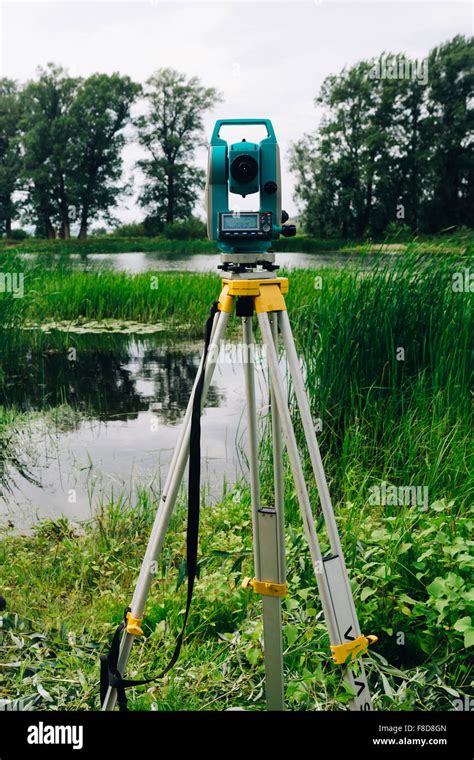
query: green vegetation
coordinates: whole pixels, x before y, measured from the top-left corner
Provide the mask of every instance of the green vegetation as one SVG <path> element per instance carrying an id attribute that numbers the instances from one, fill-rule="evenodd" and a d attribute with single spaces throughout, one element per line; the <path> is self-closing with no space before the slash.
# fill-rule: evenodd
<path id="1" fill-rule="evenodd" d="M 316 132 L 295 142 L 292 152 L 292 167 L 297 179 L 297 195 L 302 204 L 305 228 L 310 235 L 325 237 L 343 237 L 388 234 L 394 225 L 403 224 L 413 232 L 435 233 L 452 224 L 474 226 L 473 177 L 474 159 L 470 138 L 472 128 L 474 83 L 474 38 L 457 36 L 431 50 L 426 60 L 414 60 L 403 54 L 382 53 L 378 58 L 362 61 L 326 78 L 314 103 L 325 114 Z"/>
<path id="2" fill-rule="evenodd" d="M 13 238 L 12 223 L 19 219 L 34 225 L 37 234 L 48 239 L 70 239 L 72 228 L 80 239 L 86 238 L 92 221 L 118 222 L 111 213 L 117 208 L 119 199 L 130 193 L 133 180 L 124 181 L 122 151 L 126 142 L 125 130 L 133 125 L 135 138 L 147 154 L 136 164 L 142 170 L 144 181 L 138 202 L 149 212 L 143 226 L 148 229 L 189 219 L 204 183 L 204 171 L 194 165 L 195 149 L 203 140 L 203 113 L 221 99 L 215 89 L 202 86 L 198 77 L 188 77 L 170 68 L 159 69 L 142 86 L 123 75 L 95 73 L 85 78 L 71 76 L 63 67 L 50 63 L 44 68 L 38 68 L 36 78 L 22 84 L 6 78 L 0 78 L 0 233 Z M 131 108 L 140 95 L 147 111 L 132 121 Z"/>
<path id="3" fill-rule="evenodd" d="M 146 152 L 146 158 L 139 160 L 137 165 L 142 170 L 145 181 L 140 194 L 139 203 L 148 213 L 147 219 L 159 224 L 172 224 L 190 218 L 205 183 L 205 172 L 194 165 L 197 146 L 204 142 L 204 114 L 223 99 L 215 88 L 203 86 L 198 76 L 189 77 L 171 68 L 163 68 L 156 72 L 147 80 L 143 89 L 147 111 L 136 120 L 138 131 L 138 142 Z"/>
<path id="4" fill-rule="evenodd" d="M 13 484 L 9 468 L 31 481 L 33 481 L 28 471 L 28 449 L 31 448 L 28 434 L 31 428 L 32 416 L 20 412 L 14 408 L 6 408 L 0 405 L 0 496 L 7 495 L 12 491 Z M 2 381 L 2 374 L 0 370 L 0 388 Z"/>
<path id="5" fill-rule="evenodd" d="M 79 530 L 64 520 L 44 522 L 32 537 L 7 536 L 0 544 L 4 589 L 11 611 L 4 618 L 0 642 L 7 656 L 1 697 L 23 700 L 44 708 L 97 709 L 98 655 L 102 653 L 132 591 L 157 502 L 158 494 L 142 492 L 133 506 L 121 499 L 100 507 L 95 521 Z M 356 549 L 348 558 L 363 630 L 378 633 L 380 641 L 371 654 L 368 668 L 377 709 L 452 709 L 453 699 L 469 692 L 468 654 L 464 647 L 472 645 L 473 632 L 468 613 L 472 597 L 467 586 L 472 559 L 468 553 L 473 521 L 458 515 L 453 503 L 432 503 L 429 514 L 406 508 L 397 518 L 347 504 L 339 508 L 339 525 Z M 180 661 L 164 683 L 130 693 L 133 709 L 190 709 L 261 708 L 263 677 L 260 601 L 240 587 L 242 578 L 251 572 L 251 536 L 250 501 L 247 489 L 238 487 L 217 506 L 203 510 L 200 570 L 186 642 Z M 296 512 L 295 497 L 288 480 L 286 499 L 288 516 L 287 547 L 291 594 L 284 604 L 285 662 L 288 706 L 292 709 L 343 709 L 348 697 L 337 671 L 329 662 L 327 633 L 321 615 L 309 556 Z M 144 622 L 145 638 L 136 643 L 128 672 L 149 674 L 170 656 L 180 626 L 185 595 L 184 510 L 181 506 L 174 516 Z M 400 633 L 407 637 L 401 647 Z"/>
<path id="6" fill-rule="evenodd" d="M 202 334 L 203 315 L 216 296 L 219 281 L 216 275 L 204 275 L 197 278 L 185 273 L 151 273 L 132 275 L 104 270 L 87 272 L 60 266 L 50 269 L 42 259 L 36 267 L 28 267 L 25 272 L 25 297 L 16 299 L 10 294 L 6 294 L 0 302 L 0 316 L 3 324 L 20 326 L 25 323 L 37 323 L 64 320 L 79 322 L 92 320 L 115 319 L 149 322 L 166 320 L 184 322 L 189 326 L 189 334 Z M 6 334 L 4 340 L 12 341 L 12 335 Z"/>
<path id="7" fill-rule="evenodd" d="M 18 212 L 35 226 L 38 234 L 50 238 L 56 237 L 57 229 L 62 238 L 69 238 L 72 224 L 78 224 L 80 238 L 86 238 L 90 221 L 100 217 L 110 220 L 112 211 L 125 190 L 121 182 L 122 166 L 122 150 L 125 144 L 124 130 L 130 123 L 130 110 L 141 88 L 128 77 L 117 74 L 93 74 L 86 78 L 72 77 L 60 66 L 48 64 L 46 68 L 38 70 L 38 77 L 20 88 L 15 84 L 19 117 L 10 140 L 14 145 L 21 146 L 21 164 L 16 187 L 27 195 L 27 201 Z"/>
<path id="8" fill-rule="evenodd" d="M 128 223 L 114 229 L 113 235 L 120 238 L 137 237 L 156 237 L 161 234 L 168 240 L 207 240 L 207 226 L 203 221 L 195 217 L 190 217 L 184 221 L 180 221 L 169 223 L 151 223 L 149 219 L 144 222 Z M 211 250 L 216 250 L 213 246 Z"/>
<path id="9" fill-rule="evenodd" d="M 18 243 L 0 239 L 0 250 L 16 253 L 32 253 L 56 255 L 76 254 L 85 256 L 89 254 L 100 253 L 151 252 L 155 251 L 162 252 L 190 254 L 199 253 L 214 253 L 218 251 L 213 243 L 207 240 L 169 240 L 164 237 L 120 237 L 113 235 L 91 237 L 85 240 L 60 240 L 29 239 Z"/>
<path id="10" fill-rule="evenodd" d="M 323 420 L 320 441 L 363 630 L 381 637 L 370 656 L 369 674 L 378 709 L 447 710 L 472 687 L 467 650 L 473 643 L 471 575 L 473 519 L 469 511 L 474 489 L 471 392 L 473 373 L 472 335 L 474 316 L 472 293 L 453 288 L 453 275 L 472 270 L 472 258 L 437 257 L 436 261 L 409 253 L 364 272 L 359 269 L 295 271 L 291 276 L 288 304 L 299 351 L 304 359 L 313 417 Z M 78 527 L 61 520 L 41 524 L 33 536 L 6 534 L 1 543 L 2 590 L 9 604 L 0 639 L 3 649 L 2 698 L 29 700 L 37 707 L 97 708 L 98 659 L 130 598 L 159 495 L 149 488 L 131 502 L 124 497 L 98 505 L 96 519 Z M 217 506 L 203 509 L 200 576 L 182 658 L 165 683 L 136 690 L 131 701 L 135 709 L 222 709 L 231 705 L 261 709 L 263 674 L 259 601 L 239 587 L 243 576 L 251 573 L 250 501 L 247 486 L 237 485 Z M 133 276 L 107 272 L 82 272 L 60 265 L 50 267 L 42 260 L 27 271 L 24 300 L 1 296 L 2 323 L 15 326 L 2 336 L 12 342 L 26 321 L 101 319 L 181 320 L 189 324 L 189 335 L 199 333 L 218 286 L 216 275 L 149 274 Z M 349 697 L 328 657 L 328 643 L 290 475 L 285 478 L 288 559 L 290 595 L 285 602 L 287 704 L 294 709 L 341 709 Z M 185 519 L 182 505 L 175 514 L 145 618 L 145 639 L 136 644 L 129 672 L 149 674 L 158 669 L 170 653 L 183 616 Z M 385 483 L 400 489 L 427 488 L 427 499 L 416 503 L 373 502 L 374 489 Z M 262 445 L 262 495 L 265 503 L 271 503 L 271 446 L 266 436 Z M 313 486 L 310 493 L 317 513 L 317 495 Z M 298 437 L 302 433 L 294 414 Z"/>

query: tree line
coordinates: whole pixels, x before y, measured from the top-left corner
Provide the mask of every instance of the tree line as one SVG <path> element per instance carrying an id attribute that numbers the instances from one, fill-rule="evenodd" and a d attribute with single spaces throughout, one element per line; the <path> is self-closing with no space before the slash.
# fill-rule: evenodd
<path id="1" fill-rule="evenodd" d="M 322 237 L 362 237 L 400 230 L 432 233 L 451 226 L 474 226 L 474 38 L 457 37 L 433 49 L 422 63 L 404 55 L 388 54 L 361 62 L 325 79 L 314 104 L 323 111 L 319 130 L 296 141 L 290 150 L 290 166 L 296 177 L 296 195 L 306 233 Z M 84 239 L 93 221 L 115 222 L 114 212 L 123 198 L 132 192 L 132 181 L 123 177 L 123 147 L 133 139 L 143 148 L 145 157 L 136 163 L 145 178 L 137 201 L 145 212 L 144 231 L 153 235 L 181 220 L 190 220 L 203 188 L 206 175 L 194 163 L 196 149 L 204 144 L 203 115 L 223 98 L 215 89 L 170 68 L 159 69 L 143 86 L 120 74 L 95 74 L 86 78 L 72 77 L 62 67 L 50 64 L 24 85 L 6 78 L 0 79 L 0 234 L 12 235 L 12 223 L 18 220 L 33 225 L 38 236 L 69 238 L 73 226 Z"/>
<path id="2" fill-rule="evenodd" d="M 433 49 L 424 61 L 414 61 L 403 55 L 383 54 L 377 59 L 363 61 L 325 79 L 315 103 L 324 113 L 317 133 L 306 135 L 292 146 L 291 165 L 297 179 L 296 195 L 302 205 L 304 226 L 307 232 L 321 237 L 378 235 L 401 228 L 416 232 L 433 233 L 452 226 L 474 226 L 474 38 L 457 37 Z"/>
<path id="3" fill-rule="evenodd" d="M 51 239 L 57 236 L 68 240 L 73 224 L 78 228 L 78 238 L 86 238 L 91 222 L 99 218 L 114 223 L 114 211 L 122 198 L 131 192 L 131 181 L 124 181 L 122 151 L 127 140 L 135 139 L 145 150 L 146 157 L 137 162 L 146 179 L 138 201 L 147 214 L 146 224 L 157 232 L 165 223 L 190 218 L 198 195 L 204 185 L 204 172 L 193 165 L 196 147 L 203 144 L 203 114 L 221 98 L 214 88 L 205 88 L 197 77 L 189 78 L 170 68 L 159 69 L 143 86 L 120 74 L 95 74 L 86 78 L 71 77 L 64 68 L 50 63 L 46 68 L 38 70 L 36 79 L 21 85 L 10 79 L 0 79 L 0 233 L 12 236 L 12 222 L 18 219 L 34 225 L 37 235 Z M 144 102 L 144 114 L 132 117 L 132 106 L 140 99 Z"/>

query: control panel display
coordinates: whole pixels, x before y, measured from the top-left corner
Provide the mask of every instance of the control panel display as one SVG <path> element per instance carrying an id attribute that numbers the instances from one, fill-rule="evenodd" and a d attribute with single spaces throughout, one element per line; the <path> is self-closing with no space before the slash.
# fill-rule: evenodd
<path id="1" fill-rule="evenodd" d="M 272 212 L 241 212 L 238 214 L 230 212 L 219 213 L 219 240 L 247 240 L 249 239 L 272 240 Z"/>
<path id="2" fill-rule="evenodd" d="M 258 230 L 258 213 L 252 213 L 250 214 L 222 214 L 222 226 L 223 230 L 237 230 L 242 229 L 247 230 L 249 229 L 254 230 Z"/>

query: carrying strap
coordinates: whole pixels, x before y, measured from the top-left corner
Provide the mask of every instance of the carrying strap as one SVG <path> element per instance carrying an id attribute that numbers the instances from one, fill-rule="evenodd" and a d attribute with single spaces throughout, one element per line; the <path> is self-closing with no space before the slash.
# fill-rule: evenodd
<path id="1" fill-rule="evenodd" d="M 127 624 L 127 615 L 131 610 L 127 607 L 124 612 L 124 617 L 114 634 L 108 654 L 101 657 L 100 690 L 101 705 L 103 706 L 109 686 L 117 690 L 117 701 L 121 711 L 127 711 L 127 698 L 124 690 L 129 687 L 149 684 L 160 679 L 169 672 L 179 658 L 191 605 L 197 569 L 198 543 L 200 510 L 201 439 L 201 412 L 205 373 L 214 317 L 218 310 L 217 302 L 212 305 L 206 328 L 203 360 L 194 395 L 191 419 L 189 451 L 188 500 L 186 548 L 187 576 L 187 598 L 182 629 L 177 638 L 175 648 L 170 660 L 164 669 L 158 674 L 146 679 L 124 679 L 118 669 L 118 663 L 122 633 Z"/>

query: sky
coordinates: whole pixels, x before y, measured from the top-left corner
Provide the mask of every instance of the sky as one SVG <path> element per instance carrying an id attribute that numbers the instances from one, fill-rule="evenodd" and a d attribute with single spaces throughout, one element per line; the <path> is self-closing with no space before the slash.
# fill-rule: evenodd
<path id="1" fill-rule="evenodd" d="M 458 34 L 472 35 L 473 31 L 473 4 L 462 0 L 411 2 L 313 0 L 256 2 L 252 0 L 201 2 L 173 2 L 130 0 L 126 2 L 61 0 L 54 2 L 0 1 L 0 75 L 24 81 L 34 76 L 36 67 L 52 62 L 63 65 L 72 75 L 86 76 L 98 71 L 108 73 L 118 71 L 142 83 L 157 69 L 167 66 L 201 79 L 203 84 L 217 88 L 225 98 L 205 119 L 206 134 L 210 135 L 215 118 L 263 117 L 272 119 L 281 148 L 283 206 L 293 215 L 296 210 L 294 198 L 294 180 L 288 169 L 288 154 L 291 142 L 317 129 L 320 114 L 315 107 L 314 100 L 325 77 L 361 60 L 389 52 L 402 52 L 422 60 L 432 47 Z M 143 212 L 135 202 L 141 179 L 134 165 L 143 153 L 136 145 L 130 144 L 124 150 L 124 170 L 126 175 L 133 173 L 136 183 L 135 195 L 125 199 L 116 214 L 123 221 L 141 220 Z M 230 140 L 260 138 L 260 133 L 236 130 L 224 135 Z M 197 153 L 197 163 L 205 168 L 206 156 L 204 148 Z M 239 207 L 251 209 L 253 199 L 249 196 Z M 196 210 L 202 215 L 204 207 L 201 203 Z"/>

